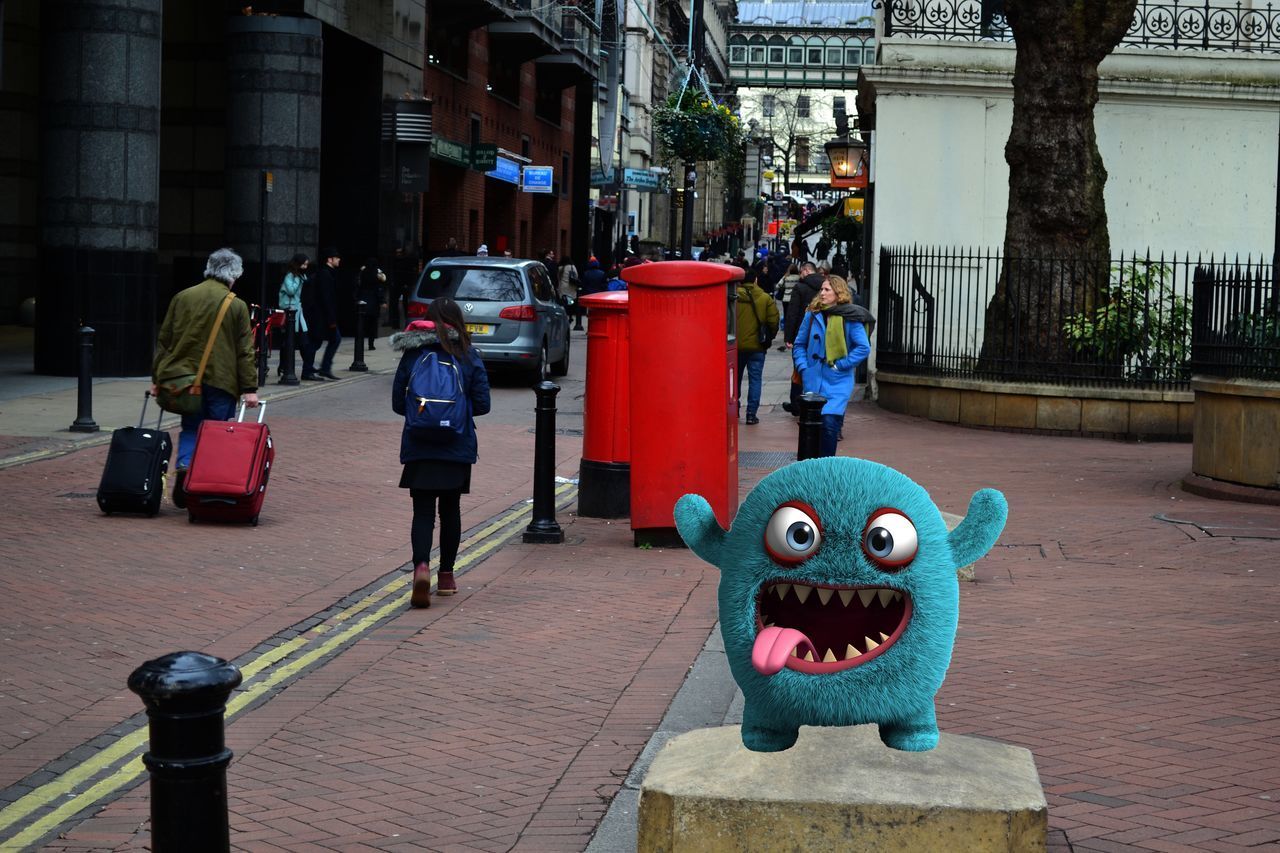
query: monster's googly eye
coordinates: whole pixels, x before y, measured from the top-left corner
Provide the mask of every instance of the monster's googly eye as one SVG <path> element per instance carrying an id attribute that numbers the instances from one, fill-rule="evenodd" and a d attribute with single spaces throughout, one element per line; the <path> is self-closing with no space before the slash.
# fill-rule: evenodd
<path id="1" fill-rule="evenodd" d="M 894 570 L 903 567 L 915 558 L 918 548 L 917 532 L 912 522 L 898 510 L 886 508 L 873 513 L 863 534 L 863 549 L 867 556 L 881 568 Z"/>
<path id="2" fill-rule="evenodd" d="M 822 539 L 821 526 L 816 512 L 806 504 L 799 502 L 787 502 L 778 507 L 772 515 L 765 529 L 764 540 L 765 549 L 774 560 L 785 565 L 795 565 L 813 555 L 819 549 Z"/>

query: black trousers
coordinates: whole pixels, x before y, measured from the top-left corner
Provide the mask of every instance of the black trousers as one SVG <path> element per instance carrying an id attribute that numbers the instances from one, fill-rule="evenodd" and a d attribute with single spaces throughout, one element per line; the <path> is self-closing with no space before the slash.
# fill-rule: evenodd
<path id="1" fill-rule="evenodd" d="M 461 491 L 441 492 L 410 489 L 413 505 L 413 516 L 411 530 L 411 542 L 414 565 L 429 562 L 432 547 L 436 513 L 438 502 L 440 522 L 440 553 L 439 572 L 453 572 L 461 540 L 461 518 L 460 513 Z"/>

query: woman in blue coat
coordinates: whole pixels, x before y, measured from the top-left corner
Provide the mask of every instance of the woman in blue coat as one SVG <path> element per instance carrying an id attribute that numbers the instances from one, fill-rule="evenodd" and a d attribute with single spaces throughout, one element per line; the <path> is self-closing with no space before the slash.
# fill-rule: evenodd
<path id="1" fill-rule="evenodd" d="M 794 363 L 801 376 L 803 393 L 818 393 L 827 398 L 822 410 L 823 422 L 821 456 L 834 456 L 847 405 L 853 393 L 855 368 L 869 356 L 870 348 L 865 328 L 844 279 L 832 277 L 823 283 L 819 291 L 807 308 L 795 339 L 793 351 Z"/>
<path id="2" fill-rule="evenodd" d="M 390 336 L 391 349 L 403 352 L 393 383 L 392 406 L 396 413 L 404 416 L 411 375 L 429 352 L 434 353 L 439 363 L 456 365 L 460 390 L 470 410 L 461 431 L 442 439 L 439 432 L 429 434 L 410 428 L 407 420 L 402 430 L 400 457 L 403 469 L 399 487 L 409 489 L 413 504 L 411 535 L 414 571 L 410 605 L 429 608 L 431 579 L 429 566 L 437 504 L 440 518 L 440 556 L 437 594 L 442 596 L 457 593 L 453 572 L 461 537 L 460 495 L 469 493 L 471 468 L 479 456 L 474 417 L 490 411 L 490 384 L 480 355 L 471 345 L 461 310 L 454 300 L 441 296 L 428 305 L 426 321 L 413 321 L 404 332 Z"/>

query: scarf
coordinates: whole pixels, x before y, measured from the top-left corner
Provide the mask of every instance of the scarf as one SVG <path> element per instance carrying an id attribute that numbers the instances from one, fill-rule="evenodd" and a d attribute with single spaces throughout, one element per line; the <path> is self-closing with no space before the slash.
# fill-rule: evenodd
<path id="1" fill-rule="evenodd" d="M 825 358 L 828 365 L 832 365 L 849 354 L 845 329 L 845 320 L 856 322 L 862 320 L 861 314 L 871 317 L 868 311 L 854 304 L 846 303 L 833 305 L 819 310 L 825 317 L 826 329 L 825 336 Z"/>

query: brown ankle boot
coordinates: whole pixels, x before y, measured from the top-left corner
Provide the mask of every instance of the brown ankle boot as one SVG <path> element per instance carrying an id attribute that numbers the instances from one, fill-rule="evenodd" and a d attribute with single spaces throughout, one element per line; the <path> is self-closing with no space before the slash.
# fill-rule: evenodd
<path id="1" fill-rule="evenodd" d="M 442 596 L 454 595 L 457 591 L 457 588 L 452 571 L 440 571 L 438 575 L 437 590 L 437 595 Z"/>
<path id="2" fill-rule="evenodd" d="M 424 562 L 415 565 L 413 576 L 412 591 L 410 601 L 411 606 L 417 608 L 428 608 L 430 604 L 430 592 L 431 578 L 429 564 Z"/>

